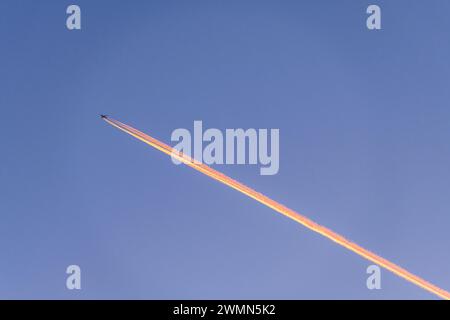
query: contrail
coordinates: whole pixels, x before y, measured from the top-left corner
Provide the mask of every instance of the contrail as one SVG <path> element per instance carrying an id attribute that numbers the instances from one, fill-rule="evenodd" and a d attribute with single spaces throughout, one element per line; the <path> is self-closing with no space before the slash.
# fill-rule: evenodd
<path id="1" fill-rule="evenodd" d="M 411 273 L 405 269 L 395 264 L 348 240 L 342 236 L 327 228 L 318 224 L 304 216 L 233 179 L 217 171 L 174 149 L 168 145 L 137 130 L 125 124 L 106 116 L 102 115 L 102 119 L 111 125 L 127 133 L 153 147 L 216 180 L 248 196 L 282 214 L 293 220 L 333 241 L 342 246 L 374 263 L 381 266 L 397 275 L 418 286 L 444 299 L 450 300 L 450 293 Z"/>

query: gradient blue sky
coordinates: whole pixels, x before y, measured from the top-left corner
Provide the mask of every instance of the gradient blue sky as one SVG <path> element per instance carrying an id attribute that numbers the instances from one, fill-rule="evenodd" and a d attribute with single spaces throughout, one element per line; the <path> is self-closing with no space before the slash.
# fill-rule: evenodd
<path id="1" fill-rule="evenodd" d="M 0 103 L 2 122 L 0 129 L 1 160 L 0 175 L 0 298 L 145 298 L 154 299 L 177 298 L 394 299 L 429 299 L 432 295 L 383 270 L 381 290 L 367 290 L 365 269 L 370 263 L 250 199 L 186 167 L 173 165 L 168 157 L 102 122 L 97 115 L 105 112 L 168 143 L 175 128 L 192 128 L 193 120 L 202 120 L 206 128 L 280 128 L 280 172 L 274 176 L 260 176 L 257 166 L 216 166 L 222 171 L 438 285 L 450 290 L 450 213 L 449 78 L 450 74 L 449 13 L 450 5 L 447 1 L 183 1 L 0 1 Z M 382 7 L 382 31 L 372 32 L 365 29 L 366 7 L 374 2 Z M 82 31 L 68 31 L 65 26 L 66 7 L 73 2 L 82 7 Z M 82 291 L 70 291 L 65 288 L 66 266 L 77 263 L 82 269 Z"/>

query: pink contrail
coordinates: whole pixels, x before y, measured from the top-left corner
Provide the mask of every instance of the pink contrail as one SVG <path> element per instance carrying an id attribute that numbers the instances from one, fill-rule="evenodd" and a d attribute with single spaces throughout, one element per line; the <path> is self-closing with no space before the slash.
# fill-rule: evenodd
<path id="1" fill-rule="evenodd" d="M 185 164 L 222 183 L 248 196 L 312 230 L 374 263 L 381 266 L 397 275 L 418 286 L 444 299 L 450 300 L 450 293 L 411 273 L 405 269 L 395 264 L 348 240 L 342 236 L 327 228 L 316 223 L 308 218 L 241 183 L 215 170 L 204 164 L 197 162 L 192 158 L 155 139 L 129 126 L 118 121 L 105 116 L 101 116 L 106 122 L 170 156 L 174 157 Z"/>

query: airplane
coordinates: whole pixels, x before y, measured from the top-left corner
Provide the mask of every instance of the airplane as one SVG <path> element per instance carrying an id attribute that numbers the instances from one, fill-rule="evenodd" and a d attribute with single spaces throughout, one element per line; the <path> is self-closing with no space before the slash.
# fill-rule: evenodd
<path id="1" fill-rule="evenodd" d="M 103 119 L 105 119 L 109 116 L 101 114 L 100 117 Z"/>

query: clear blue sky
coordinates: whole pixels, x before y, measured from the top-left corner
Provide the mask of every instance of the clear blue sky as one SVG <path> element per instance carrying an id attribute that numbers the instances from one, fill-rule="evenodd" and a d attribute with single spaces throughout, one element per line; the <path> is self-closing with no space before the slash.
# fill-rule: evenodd
<path id="1" fill-rule="evenodd" d="M 2 122 L 0 129 L 0 298 L 180 298 L 393 299 L 427 299 L 435 297 L 384 270 L 382 274 L 382 289 L 371 291 L 366 288 L 367 261 L 265 207 L 187 167 L 173 165 L 170 158 L 100 121 L 98 113 L 107 113 L 168 143 L 175 128 L 192 128 L 193 120 L 202 120 L 205 127 L 226 128 L 280 128 L 280 172 L 275 176 L 260 176 L 257 166 L 216 166 L 220 170 L 440 286 L 450 290 L 450 211 L 450 143 L 450 88 L 449 2 L 443 1 L 143 1 L 73 1 L 82 8 L 82 31 L 68 31 L 65 26 L 67 1 L 22 1 L 4 0 L 0 2 L 0 103 Z M 66 266 L 77 263 L 82 269 L 82 291 L 70 291 L 65 288 Z M 367 31 L 365 9 L 373 2 L 382 7 L 382 31 Z"/>

